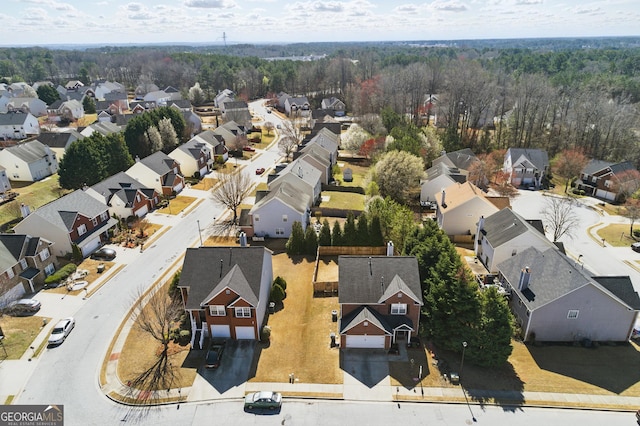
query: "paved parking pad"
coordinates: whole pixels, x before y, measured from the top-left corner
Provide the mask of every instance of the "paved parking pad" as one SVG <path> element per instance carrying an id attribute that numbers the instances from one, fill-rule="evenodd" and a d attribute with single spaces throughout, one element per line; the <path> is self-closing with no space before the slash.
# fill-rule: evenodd
<path id="1" fill-rule="evenodd" d="M 340 356 L 340 366 L 344 373 L 344 390 L 343 395 L 346 400 L 354 399 L 387 401 L 391 400 L 388 356 L 385 350 L 355 349 L 342 349 Z"/>

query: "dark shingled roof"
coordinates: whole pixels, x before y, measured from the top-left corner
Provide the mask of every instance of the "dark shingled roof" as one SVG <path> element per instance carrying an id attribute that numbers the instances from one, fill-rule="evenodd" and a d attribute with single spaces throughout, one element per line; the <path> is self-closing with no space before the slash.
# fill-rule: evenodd
<path id="1" fill-rule="evenodd" d="M 523 156 L 529 160 L 537 169 L 542 170 L 549 165 L 548 155 L 546 151 L 538 149 L 512 148 L 509 149 L 512 161 L 515 163 L 519 158 Z"/>
<path id="2" fill-rule="evenodd" d="M 509 208 L 505 208 L 485 218 L 482 232 L 492 247 L 496 248 L 509 241 L 526 232 L 530 232 L 534 235 L 538 235 L 542 238 L 546 239 L 545 233 L 540 233 L 538 229 Z"/>
<path id="3" fill-rule="evenodd" d="M 339 265 L 339 303 L 356 304 L 378 304 L 396 292 L 401 291 L 418 303 L 422 304 L 421 289 L 417 259 L 412 256 L 340 256 L 338 261 Z"/>
<path id="4" fill-rule="evenodd" d="M 634 289 L 633 285 L 629 276 L 604 276 L 602 277 L 591 277 L 597 282 L 625 303 L 634 310 L 640 310 L 640 298 L 638 294 Z"/>
<path id="5" fill-rule="evenodd" d="M 261 247 L 211 247 L 187 248 L 178 286 L 188 288 L 188 296 L 185 309 L 189 310 L 193 309 L 197 310 L 201 309 L 201 304 L 209 300 L 226 287 L 232 290 L 255 307 L 259 301 L 261 280 L 265 251 L 270 253 L 268 249 Z"/>

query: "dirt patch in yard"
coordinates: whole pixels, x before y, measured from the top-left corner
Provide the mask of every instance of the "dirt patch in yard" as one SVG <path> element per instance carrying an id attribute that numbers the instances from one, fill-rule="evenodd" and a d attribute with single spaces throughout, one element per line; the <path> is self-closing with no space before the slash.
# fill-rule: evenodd
<path id="1" fill-rule="evenodd" d="M 19 317 L 14 317 L 3 314 L 0 318 L 0 325 L 5 336 L 2 342 L 5 350 L 0 350 L 0 361 L 4 359 L 16 360 L 20 358 L 30 346 L 42 329 L 45 319 L 48 323 L 49 319 L 37 316 Z"/>
<path id="2" fill-rule="evenodd" d="M 338 281 L 338 256 L 324 256 L 319 259 L 318 268 L 317 281 L 321 282 L 334 281 Z"/>
<path id="3" fill-rule="evenodd" d="M 342 372 L 339 367 L 339 349 L 330 347 L 330 332 L 337 333 L 337 323 L 331 321 L 331 311 L 339 309 L 337 297 L 321 298 L 314 298 L 311 283 L 314 265 L 314 260 L 310 258 L 298 257 L 289 258 L 285 253 L 273 256 L 274 276 L 282 276 L 287 282 L 287 297 L 283 303 L 283 307 L 268 317 L 268 325 L 272 328 L 270 344 L 262 350 L 258 361 L 255 376 L 249 381 L 260 382 L 287 382 L 290 373 L 294 373 L 297 380 L 302 383 L 315 383 L 338 384 L 342 383 Z"/>

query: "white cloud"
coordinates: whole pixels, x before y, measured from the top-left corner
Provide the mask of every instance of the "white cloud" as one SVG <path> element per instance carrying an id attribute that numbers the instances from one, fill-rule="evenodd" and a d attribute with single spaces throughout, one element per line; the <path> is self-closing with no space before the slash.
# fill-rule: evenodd
<path id="1" fill-rule="evenodd" d="M 543 0 L 516 0 L 514 4 L 519 6 L 522 5 L 526 5 L 524 6 L 531 5 L 542 4 L 543 2 Z"/>
<path id="2" fill-rule="evenodd" d="M 315 1 L 312 6 L 314 11 L 323 12 L 343 12 L 344 8 L 343 4 L 335 1 Z"/>
<path id="3" fill-rule="evenodd" d="M 462 12 L 467 10 L 469 8 L 463 3 L 459 2 L 455 0 L 436 0 L 430 4 L 430 7 L 435 10 L 439 11 L 458 12 Z"/>
<path id="4" fill-rule="evenodd" d="M 397 13 L 409 13 L 409 14 L 418 12 L 419 6 L 414 4 L 404 4 L 394 8 L 393 11 Z"/>
<path id="5" fill-rule="evenodd" d="M 137 12 L 142 10 L 143 9 L 143 5 L 139 3 L 130 3 L 124 6 L 127 11 L 133 12 Z"/>
<path id="6" fill-rule="evenodd" d="M 26 10 L 25 8 L 23 19 L 31 21 L 41 21 L 48 20 L 48 15 L 46 11 L 44 9 L 40 8 L 27 8 Z"/>
<path id="7" fill-rule="evenodd" d="M 207 8 L 222 9 L 234 7 L 236 5 L 232 1 L 224 0 L 185 0 L 183 4 L 187 7 L 198 8 Z"/>
<path id="8" fill-rule="evenodd" d="M 145 11 L 140 11 L 142 12 L 135 13 L 128 15 L 129 19 L 136 20 L 150 20 L 154 18 L 150 13 Z"/>

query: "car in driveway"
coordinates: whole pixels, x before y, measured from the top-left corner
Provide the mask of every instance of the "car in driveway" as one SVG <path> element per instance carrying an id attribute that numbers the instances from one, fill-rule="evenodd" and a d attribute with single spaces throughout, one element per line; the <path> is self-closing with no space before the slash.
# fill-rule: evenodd
<path id="1" fill-rule="evenodd" d="M 205 361 L 205 368 L 215 368 L 219 367 L 225 346 L 225 342 L 224 341 L 220 342 L 212 342 L 206 354 Z"/>
<path id="2" fill-rule="evenodd" d="M 246 146 L 242 148 L 244 152 L 245 151 L 250 152 L 254 152 L 256 151 L 255 148 L 254 148 L 250 146 Z"/>
<path id="3" fill-rule="evenodd" d="M 265 168 L 260 167 L 262 168 L 257 168 L 255 173 L 257 174 L 255 175 L 261 175 L 265 172 Z"/>
<path id="4" fill-rule="evenodd" d="M 24 298 L 11 302 L 6 309 L 6 313 L 13 316 L 26 316 L 31 315 L 37 312 L 41 307 L 41 302 L 34 299 Z"/>
<path id="5" fill-rule="evenodd" d="M 55 325 L 53 330 L 48 340 L 48 345 L 58 345 L 65 341 L 65 340 L 71 331 L 75 326 L 75 320 L 72 316 L 61 320 Z"/>
<path id="6" fill-rule="evenodd" d="M 103 247 L 91 254 L 90 258 L 96 260 L 102 260 L 111 261 L 115 259 L 116 255 L 116 251 L 110 248 Z"/>
<path id="7" fill-rule="evenodd" d="M 279 392 L 263 391 L 252 393 L 246 395 L 245 398 L 244 405 L 245 409 L 251 410 L 255 408 L 264 408 L 272 410 L 279 409 L 282 404 L 282 396 Z"/>
<path id="8" fill-rule="evenodd" d="M 640 252 L 640 242 L 636 242 L 636 243 L 631 244 L 631 249 L 636 252 Z"/>

